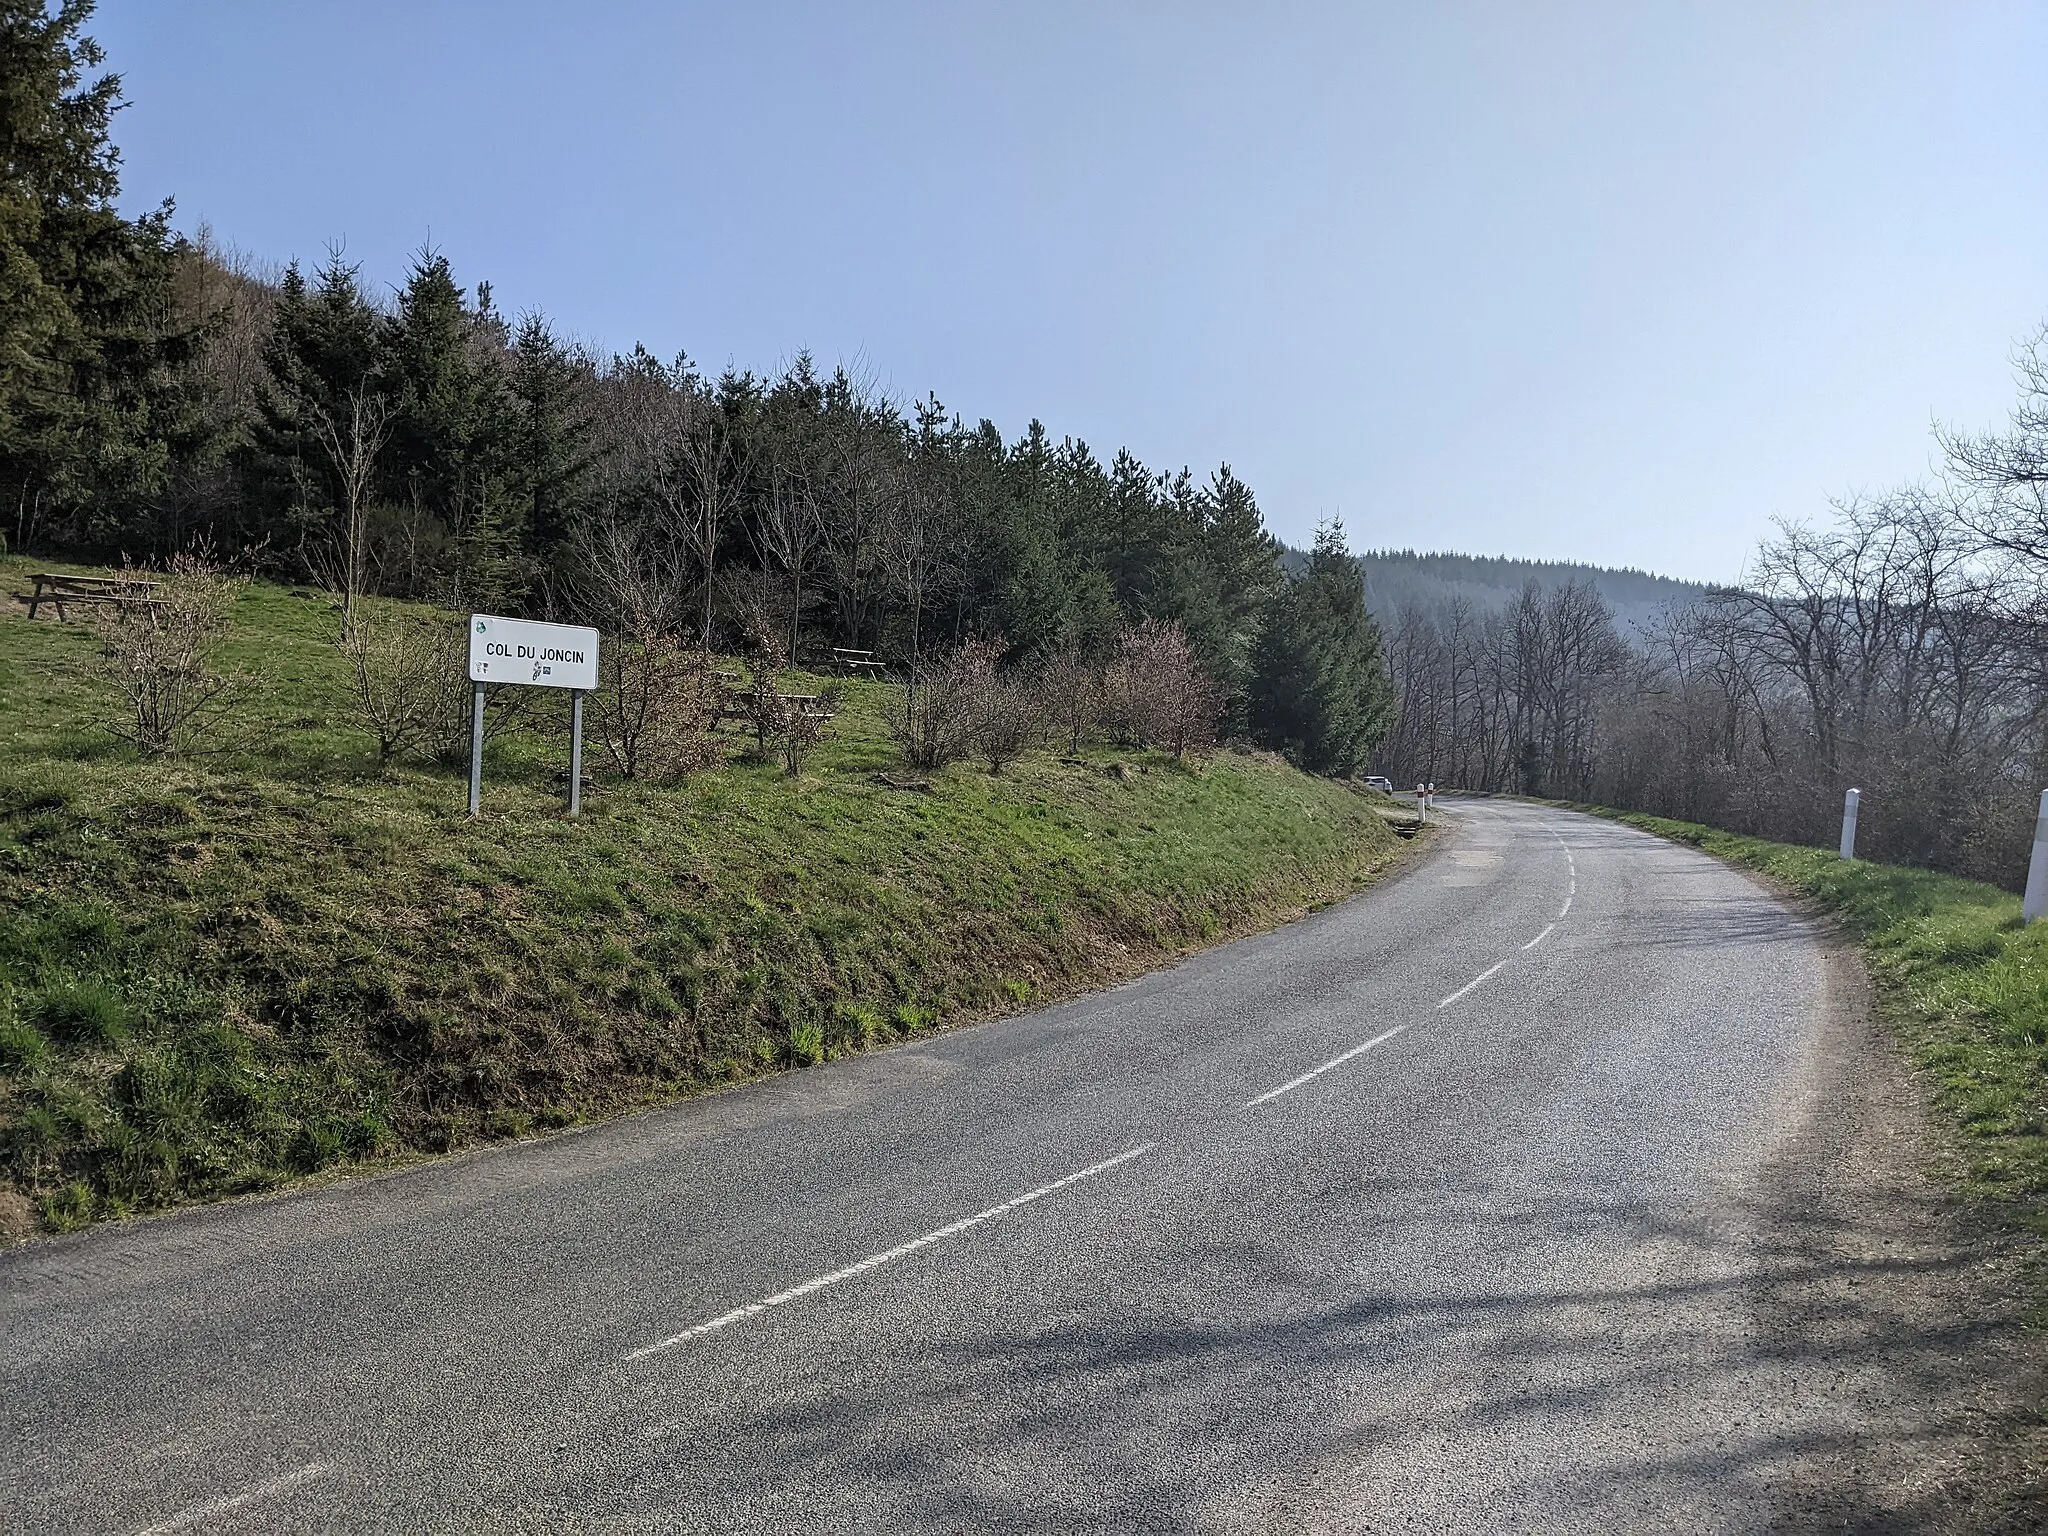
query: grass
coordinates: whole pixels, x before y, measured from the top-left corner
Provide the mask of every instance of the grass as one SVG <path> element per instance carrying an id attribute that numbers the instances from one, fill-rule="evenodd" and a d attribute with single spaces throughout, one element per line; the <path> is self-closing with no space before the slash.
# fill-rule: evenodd
<path id="1" fill-rule="evenodd" d="M 1992 886 L 1918 869 L 1840 860 L 1833 851 L 1773 843 L 1694 824 L 1579 806 L 1756 870 L 1815 900 L 1833 913 L 1864 950 L 1882 1013 L 1899 1034 L 1962 1153 L 1957 1175 L 1965 1192 L 2040 1238 L 2048 1238 L 2048 924 L 2022 924 L 2019 899 Z"/>
<path id="2" fill-rule="evenodd" d="M 257 583 L 241 595 L 223 663 L 246 675 L 206 750 L 173 759 L 140 759 L 106 730 L 114 708 L 86 628 L 0 613 L 0 1215 L 30 1209 L 46 1230 L 261 1189 L 338 1166 L 375 1164 L 574 1123 L 1058 999 L 1339 898 L 1387 867 L 1397 844 L 1372 800 L 1259 755 L 1224 753 L 1187 765 L 1148 753 L 1028 758 L 997 776 L 957 766 L 920 794 L 877 782 L 896 762 L 881 716 L 887 685 L 860 683 L 800 779 L 738 756 L 675 787 L 604 782 L 573 823 L 562 812 L 567 713 L 552 693 L 536 729 L 494 739 L 487 753 L 484 816 L 468 819 L 461 772 L 375 764 L 372 738 L 351 721 L 330 603 Z M 26 588 L 27 562 L 0 558 L 0 588 Z"/>

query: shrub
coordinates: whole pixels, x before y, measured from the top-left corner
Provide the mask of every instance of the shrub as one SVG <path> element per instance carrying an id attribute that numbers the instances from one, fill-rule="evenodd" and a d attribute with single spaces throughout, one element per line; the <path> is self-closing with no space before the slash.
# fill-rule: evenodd
<path id="1" fill-rule="evenodd" d="M 1120 630 L 1105 678 L 1106 713 L 1127 744 L 1149 746 L 1172 752 L 1176 756 L 1214 744 L 1223 701 L 1222 692 L 1203 667 L 1180 625 L 1150 619 Z"/>
<path id="2" fill-rule="evenodd" d="M 111 728 L 115 734 L 148 754 L 169 753 L 229 691 L 230 680 L 209 668 L 209 656 L 230 626 L 230 611 L 241 584 L 195 556 L 175 557 L 147 600 L 138 587 L 131 601 L 101 609 L 95 625 L 101 642 L 103 672 L 115 685 L 126 709 Z"/>
<path id="3" fill-rule="evenodd" d="M 350 667 L 351 702 L 356 721 L 377 739 L 379 763 L 410 752 L 430 756 L 441 748 L 450 731 L 450 717 L 461 718 L 469 695 L 464 630 L 451 619 L 408 613 L 374 617 L 360 607 L 344 627 L 338 644 Z"/>
<path id="4" fill-rule="evenodd" d="M 1101 725 L 1104 706 L 1102 673 L 1077 645 L 1069 644 L 1043 655 L 1032 677 L 1035 707 L 1050 745 L 1063 747 L 1070 754 L 1079 752 L 1086 738 Z"/>
<path id="5" fill-rule="evenodd" d="M 718 707 L 718 692 L 708 655 L 665 634 L 646 632 L 609 642 L 602 650 L 600 687 L 589 696 L 587 718 L 614 771 L 622 778 L 673 779 L 706 766 L 714 757 L 711 733 Z"/>
<path id="6" fill-rule="evenodd" d="M 1003 648 L 994 641 L 970 638 L 911 685 L 888 722 L 908 765 L 931 770 L 972 755 L 984 758 L 996 772 L 1028 744 L 1036 717 L 1028 692 L 996 667 Z"/>
<path id="7" fill-rule="evenodd" d="M 997 646 L 981 642 L 971 642 L 962 648 L 965 675 L 963 679 L 967 740 L 974 754 L 986 763 L 991 773 L 1000 773 L 1003 767 L 1020 755 L 1040 729 L 1035 696 L 1022 679 L 996 666 Z"/>

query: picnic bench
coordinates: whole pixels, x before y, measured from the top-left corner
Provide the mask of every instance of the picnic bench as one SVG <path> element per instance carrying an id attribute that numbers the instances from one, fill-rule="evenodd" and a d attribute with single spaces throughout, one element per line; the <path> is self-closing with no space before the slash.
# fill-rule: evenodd
<path id="1" fill-rule="evenodd" d="M 719 701 L 712 713 L 712 729 L 722 729 L 730 725 L 748 729 L 753 729 L 753 715 L 744 693 L 735 686 L 727 685 L 719 689 Z M 833 718 L 837 710 L 818 695 L 779 693 L 775 695 L 794 717 L 822 723 Z"/>
<path id="2" fill-rule="evenodd" d="M 873 651 L 835 646 L 832 653 L 834 665 L 850 674 L 866 676 L 882 676 L 886 671 L 886 665 L 877 659 Z"/>
<path id="3" fill-rule="evenodd" d="M 55 606 L 60 622 L 67 622 L 67 606 L 155 607 L 159 601 L 153 594 L 159 585 L 157 581 L 124 575 L 110 577 L 42 572 L 32 574 L 34 589 L 30 594 L 15 593 L 16 600 L 27 605 L 29 618 L 34 619 L 40 606 L 46 603 Z"/>

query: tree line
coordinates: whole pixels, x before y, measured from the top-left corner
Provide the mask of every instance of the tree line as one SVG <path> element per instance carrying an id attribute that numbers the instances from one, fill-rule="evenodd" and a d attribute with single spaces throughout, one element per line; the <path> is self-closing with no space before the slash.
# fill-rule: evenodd
<path id="1" fill-rule="evenodd" d="M 15 548 L 161 563 L 202 549 L 240 567 L 331 588 L 349 628 L 369 595 L 594 623 L 634 641 L 733 652 L 772 632 L 787 663 L 819 662 L 836 650 L 874 652 L 906 683 L 971 642 L 1009 669 L 1071 654 L 1102 672 L 1144 625 L 1176 631 L 1211 684 L 1216 722 L 1323 771 L 1356 771 L 1382 735 L 1391 709 L 1379 641 L 1336 526 L 1298 574 L 1289 572 L 1251 491 L 1230 469 L 1164 472 L 1032 424 L 1012 438 L 935 400 L 897 401 L 855 372 L 801 356 L 771 372 L 705 369 L 685 355 L 603 354 L 564 341 L 541 313 L 504 314 L 486 283 L 463 284 L 443 252 L 422 249 L 396 291 L 379 293 L 341 253 L 271 275 L 210 239 L 176 234 L 169 204 L 140 221 L 121 218 L 111 120 L 121 87 L 84 31 L 90 1 L 0 0 L 0 72 L 9 81 L 0 139 L 16 195 L 0 201 L 0 256 L 31 279 L 0 333 L 0 479 Z"/>
<path id="2" fill-rule="evenodd" d="M 1612 804 L 1812 845 L 1833 842 L 1846 788 L 1864 789 L 1858 847 L 1871 857 L 1937 868 L 2015 887 L 2024 877 L 2040 791 L 2048 781 L 2048 329 L 2018 354 L 2019 399 L 2005 428 L 1985 434 L 1941 432 L 1942 472 L 1932 480 L 1838 502 L 1823 524 L 1785 523 L 1761 544 L 1741 585 L 1712 590 L 1626 632 L 1587 583 L 1526 587 L 1510 605 L 1489 613 L 1457 600 L 1401 609 L 1387 637 L 1399 715 L 1382 757 L 1395 777 Z"/>

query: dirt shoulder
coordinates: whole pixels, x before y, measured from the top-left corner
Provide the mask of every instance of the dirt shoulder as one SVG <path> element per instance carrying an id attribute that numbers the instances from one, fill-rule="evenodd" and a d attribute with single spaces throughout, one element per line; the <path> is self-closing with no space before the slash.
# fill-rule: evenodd
<path id="1" fill-rule="evenodd" d="M 1766 879 L 1758 879 L 1811 924 L 1828 958 L 1829 996 L 1803 1072 L 1788 1092 L 1781 1123 L 1787 1128 L 1758 1189 L 1750 1296 L 1753 1346 L 1785 1367 L 1790 1388 L 1852 1400 L 1856 1408 L 1833 1432 L 1782 1447 L 1783 1463 L 1770 1474 L 1781 1529 L 2014 1533 L 2048 1530 L 2048 1344 L 2031 1318 L 2027 1242 L 1957 1196 L 1941 1168 L 1959 1153 L 1877 1011 L 1861 950 L 1815 904 Z"/>

